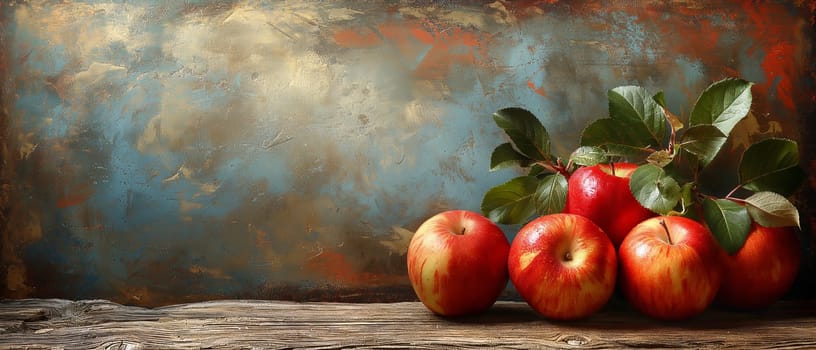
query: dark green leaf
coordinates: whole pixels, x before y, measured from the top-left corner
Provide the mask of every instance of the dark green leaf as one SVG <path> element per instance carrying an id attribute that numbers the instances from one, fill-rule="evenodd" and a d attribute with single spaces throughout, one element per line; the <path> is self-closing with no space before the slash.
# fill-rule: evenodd
<path id="1" fill-rule="evenodd" d="M 651 153 L 647 158 L 647 162 L 662 168 L 671 163 L 673 159 L 673 155 L 666 150 L 661 150 Z"/>
<path id="2" fill-rule="evenodd" d="M 675 131 L 683 129 L 684 125 L 680 119 L 668 110 L 663 91 L 660 91 L 652 97 L 663 109 L 666 118 L 670 125 Z"/>
<path id="3" fill-rule="evenodd" d="M 737 123 L 746 116 L 750 109 L 752 101 L 751 88 L 753 83 L 740 79 L 729 78 L 716 82 L 704 90 L 694 105 L 690 119 L 690 125 L 693 126 L 707 124 L 711 124 L 721 130 L 724 135 L 728 136 Z"/>
<path id="4" fill-rule="evenodd" d="M 743 206 L 730 200 L 724 199 L 716 199 L 706 198 L 703 203 L 703 215 L 706 223 L 714 236 L 723 248 L 730 254 L 737 252 L 743 245 L 751 228 L 751 221 L 747 209 Z"/>
<path id="5" fill-rule="evenodd" d="M 666 108 L 666 104 L 664 92 L 662 91 L 660 91 L 654 95 L 653 94 L 653 98 L 661 107 Z"/>
<path id="6" fill-rule="evenodd" d="M 535 198 L 535 202 L 537 214 L 544 215 L 562 212 L 567 198 L 567 180 L 561 173 L 553 173 L 555 174 L 548 175 L 542 179 L 536 191 Z"/>
<path id="7" fill-rule="evenodd" d="M 663 110 L 666 114 L 666 118 L 669 123 L 669 124 L 673 129 L 675 132 L 680 130 L 684 128 L 685 127 L 682 121 L 675 115 L 666 109 Z"/>
<path id="8" fill-rule="evenodd" d="M 539 164 L 533 164 L 530 168 L 529 173 L 528 171 L 528 176 L 537 176 L 541 174 L 549 173 L 553 172 Z"/>
<path id="9" fill-rule="evenodd" d="M 637 148 L 629 146 L 617 144 L 608 144 L 603 147 L 606 149 L 606 153 L 608 157 L 620 157 L 632 163 L 640 163 L 644 161 L 651 153 L 651 149 L 641 148 Z"/>
<path id="10" fill-rule="evenodd" d="M 686 210 L 683 216 L 688 218 L 699 222 L 703 222 L 704 220 L 701 215 L 702 215 L 702 202 L 692 202 L 691 205 L 686 205 Z"/>
<path id="11" fill-rule="evenodd" d="M 481 205 L 481 210 L 483 214 L 495 222 L 503 224 L 521 224 L 536 212 L 536 207 L 533 201 L 540 181 L 536 177 L 530 176 L 521 176 L 513 179 L 505 183 L 492 188 L 486 192 Z"/>
<path id="12" fill-rule="evenodd" d="M 719 129 L 713 125 L 705 124 L 700 124 L 689 128 L 683 135 L 680 141 L 679 146 L 696 156 L 703 166 L 709 164 L 716 156 L 727 140 L 727 136 Z"/>
<path id="13" fill-rule="evenodd" d="M 607 118 L 594 120 L 588 127 L 583 130 L 580 142 L 582 146 L 595 146 L 607 148 L 608 155 L 613 156 L 619 156 L 627 158 L 632 158 L 632 161 L 643 159 L 650 153 L 646 148 L 650 146 L 649 133 L 640 133 L 637 128 L 632 128 L 617 120 Z"/>
<path id="14" fill-rule="evenodd" d="M 663 109 L 644 88 L 635 86 L 622 86 L 610 90 L 608 94 L 610 119 L 621 121 L 625 127 L 630 128 L 641 134 L 645 133 L 648 137 L 648 145 L 659 147 L 663 147 L 663 142 L 666 136 L 667 126 L 667 121 Z M 621 144 L 637 146 L 642 141 L 642 137 L 634 140 L 637 143 L 623 143 Z"/>
<path id="15" fill-rule="evenodd" d="M 608 158 L 605 151 L 599 147 L 591 146 L 581 146 L 574 151 L 570 156 L 570 162 L 582 166 L 592 166 L 601 163 L 607 162 Z"/>
<path id="16" fill-rule="evenodd" d="M 692 182 L 686 182 L 681 188 L 681 204 L 683 207 L 683 214 L 688 213 L 689 209 L 694 203 L 694 192 L 693 192 L 695 184 Z"/>
<path id="17" fill-rule="evenodd" d="M 745 188 L 756 192 L 763 191 L 769 191 L 778 193 L 784 196 L 788 196 L 795 192 L 806 178 L 804 171 L 799 166 L 799 156 L 797 143 L 791 140 L 779 138 L 771 138 L 754 143 L 745 150 L 739 165 L 739 172 L 740 182 Z"/>
<path id="18" fill-rule="evenodd" d="M 744 186 L 745 188 L 756 192 L 761 191 L 771 191 L 787 197 L 793 195 L 800 187 L 803 182 L 807 179 L 807 175 L 803 169 L 799 166 L 779 171 L 764 177 L 758 178 Z"/>
<path id="19" fill-rule="evenodd" d="M 496 148 L 491 155 L 490 171 L 494 171 L 500 169 L 513 166 L 526 167 L 530 166 L 531 160 L 515 150 L 510 143 L 504 143 Z"/>
<path id="20" fill-rule="evenodd" d="M 547 160 L 550 156 L 550 139 L 547 130 L 533 114 L 525 109 L 513 107 L 499 110 L 493 114 L 494 121 L 509 137 L 516 149 L 528 158 L 535 160 Z"/>
<path id="21" fill-rule="evenodd" d="M 800 227 L 800 219 L 798 210 L 793 204 L 784 197 L 774 192 L 758 192 L 744 200 L 748 211 L 752 219 L 761 225 L 767 227 L 782 227 L 795 226 Z"/>
<path id="22" fill-rule="evenodd" d="M 650 164 L 646 164 L 638 167 L 632 174 L 630 180 L 630 189 L 633 195 L 641 205 L 657 213 L 665 214 L 673 210 L 681 198 L 681 189 L 676 180 L 666 174 L 663 168 Z"/>

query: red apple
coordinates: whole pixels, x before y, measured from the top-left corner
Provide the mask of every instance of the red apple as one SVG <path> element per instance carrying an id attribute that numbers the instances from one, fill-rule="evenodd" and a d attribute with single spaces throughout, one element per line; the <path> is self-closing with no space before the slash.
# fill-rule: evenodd
<path id="1" fill-rule="evenodd" d="M 718 298 L 718 303 L 730 307 L 740 309 L 756 309 L 769 306 L 787 292 L 794 282 L 797 275 L 801 259 L 800 242 L 795 229 L 791 227 L 777 228 L 769 228 L 754 224 L 742 248 L 732 255 L 724 256 L 724 275 Z"/>
<path id="2" fill-rule="evenodd" d="M 617 261 L 614 247 L 602 230 L 587 218 L 572 214 L 553 214 L 540 217 L 523 226 L 511 244 L 508 262 L 510 278 L 519 293 L 529 305 L 542 315 L 550 319 L 565 320 L 584 318 L 597 311 L 605 305 L 613 293 L 617 274 Z"/>
<path id="3" fill-rule="evenodd" d="M 460 316 L 478 313 L 486 310 L 492 306 L 506 286 L 508 280 L 507 261 L 509 242 L 500 228 L 489 219 L 475 212 L 459 210 L 453 210 L 440 213 L 428 219 L 418 228 L 409 245 L 407 256 L 408 274 L 415 293 L 425 306 L 435 313 L 444 316 Z"/>
<path id="4" fill-rule="evenodd" d="M 645 208 L 633 197 L 629 185 L 629 178 L 638 165 L 629 163 L 614 163 L 612 164 L 600 164 L 592 166 L 579 168 L 569 177 L 567 197 L 564 212 L 585 216 L 594 222 L 607 234 L 614 245 L 618 247 L 629 232 L 634 226 L 648 218 L 657 215 Z"/>
<path id="5" fill-rule="evenodd" d="M 623 294 L 636 309 L 652 317 L 665 320 L 676 320 L 688 318 L 703 312 L 715 298 L 721 283 L 721 259 L 724 252 L 708 229 L 698 222 L 688 218 L 676 216 L 661 216 L 648 219 L 634 227 L 619 247 L 620 279 Z"/>

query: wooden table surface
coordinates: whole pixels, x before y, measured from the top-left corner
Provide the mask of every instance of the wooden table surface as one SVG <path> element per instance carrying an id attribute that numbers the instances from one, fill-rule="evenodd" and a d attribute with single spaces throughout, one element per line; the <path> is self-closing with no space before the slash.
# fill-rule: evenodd
<path id="1" fill-rule="evenodd" d="M 571 322 L 553 322 L 543 319 L 522 302 L 499 302 L 486 314 L 460 319 L 446 319 L 435 316 L 417 302 L 364 304 L 336 303 L 299 303 L 275 301 L 243 300 L 218 301 L 149 308 L 125 306 L 102 300 L 73 301 L 52 299 L 27 299 L 0 301 L 0 348 L 93 348 L 116 349 L 167 348 L 415 348 L 558 348 L 571 349 L 626 348 L 680 348 L 793 349 L 816 348 L 816 300 L 778 302 L 772 308 L 759 312 L 739 312 L 711 309 L 699 317 L 683 322 L 659 322 L 640 315 L 624 303 L 614 301 L 603 310 L 586 320 Z"/>

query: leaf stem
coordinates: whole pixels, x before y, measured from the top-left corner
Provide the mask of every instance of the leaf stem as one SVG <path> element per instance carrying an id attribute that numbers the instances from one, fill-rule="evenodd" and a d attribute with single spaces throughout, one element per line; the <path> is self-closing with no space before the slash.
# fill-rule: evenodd
<path id="1" fill-rule="evenodd" d="M 676 138 L 677 133 L 674 126 L 669 122 L 671 132 L 670 133 L 670 138 L 668 144 L 668 153 L 674 155 L 675 150 Z M 668 121 L 668 115 L 666 115 L 667 123 Z M 665 108 L 664 110 L 664 114 L 666 114 Z"/>
<path id="2" fill-rule="evenodd" d="M 742 188 L 743 185 L 741 184 L 733 188 L 725 197 L 729 199 L 731 198 L 733 194 L 741 188 Z"/>
<path id="3" fill-rule="evenodd" d="M 560 174 L 568 179 L 570 176 L 569 168 L 571 165 L 569 164 L 565 167 L 561 158 L 556 158 L 555 162 L 551 161 L 540 161 L 536 163 L 549 171 Z"/>

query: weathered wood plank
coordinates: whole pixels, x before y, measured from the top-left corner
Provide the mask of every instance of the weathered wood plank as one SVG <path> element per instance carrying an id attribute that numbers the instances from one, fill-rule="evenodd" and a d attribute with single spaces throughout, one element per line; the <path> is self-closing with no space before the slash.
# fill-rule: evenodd
<path id="1" fill-rule="evenodd" d="M 0 348 L 92 348 L 115 349 L 168 348 L 436 348 L 454 346 L 458 348 L 553 348 L 574 349 L 631 348 L 716 348 L 789 349 L 816 348 L 816 301 L 788 301 L 779 303 L 769 310 L 751 313 L 711 310 L 693 320 L 677 323 L 658 322 L 639 315 L 623 303 L 614 303 L 589 319 L 576 322 L 552 322 L 542 319 L 522 302 L 500 302 L 484 315 L 452 320 L 435 317 L 419 303 L 349 304 L 339 303 L 298 303 L 271 301 L 218 301 L 177 305 L 152 309 L 125 306 L 102 300 L 79 301 L 29 299 L 0 302 Z"/>

